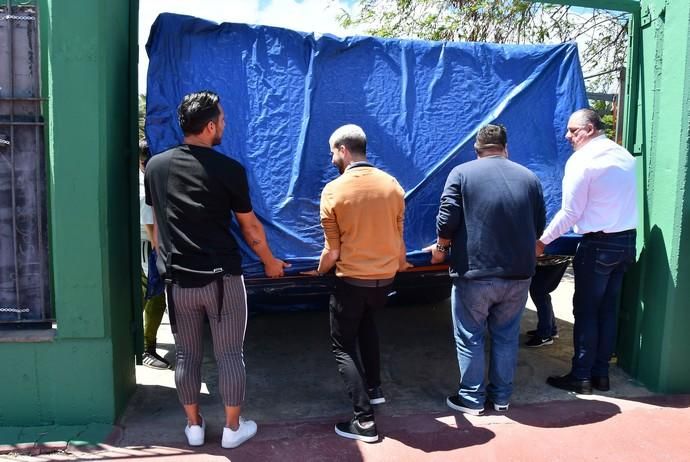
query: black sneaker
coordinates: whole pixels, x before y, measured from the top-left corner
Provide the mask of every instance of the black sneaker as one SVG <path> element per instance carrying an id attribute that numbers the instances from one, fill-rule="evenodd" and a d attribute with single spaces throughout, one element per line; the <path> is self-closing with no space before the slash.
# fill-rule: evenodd
<path id="1" fill-rule="evenodd" d="M 373 443 L 378 441 L 378 436 L 376 426 L 374 422 L 368 422 L 363 425 L 356 419 L 354 417 L 352 420 L 335 424 L 335 433 L 343 437 L 357 440 L 369 443 Z"/>
<path id="2" fill-rule="evenodd" d="M 535 336 L 537 335 L 537 331 L 536 329 L 534 330 L 528 330 L 526 333 L 526 335 L 531 336 Z M 556 339 L 559 338 L 559 334 L 556 332 L 555 332 L 550 336 L 552 339 Z"/>
<path id="3" fill-rule="evenodd" d="M 373 405 L 382 404 L 386 402 L 386 399 L 380 386 L 377 387 L 369 388 L 367 392 L 370 402 Z"/>
<path id="4" fill-rule="evenodd" d="M 458 395 L 452 395 L 447 397 L 446 403 L 450 408 L 463 413 L 476 416 L 480 416 L 484 414 L 484 408 L 474 408 L 466 406 Z"/>
<path id="5" fill-rule="evenodd" d="M 143 365 L 153 369 L 164 370 L 170 368 L 170 363 L 164 358 L 159 355 L 154 351 L 148 351 L 144 353 L 142 361 Z"/>
<path id="6" fill-rule="evenodd" d="M 531 348 L 536 348 L 544 346 L 553 344 L 553 338 L 551 337 L 542 338 L 537 336 L 532 336 L 524 345 Z"/>

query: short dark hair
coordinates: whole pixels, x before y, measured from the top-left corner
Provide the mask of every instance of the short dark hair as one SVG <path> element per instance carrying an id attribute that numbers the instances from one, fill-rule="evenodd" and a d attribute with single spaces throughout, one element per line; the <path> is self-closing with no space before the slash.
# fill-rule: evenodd
<path id="1" fill-rule="evenodd" d="M 150 157 L 151 156 L 149 147 L 148 146 L 147 141 L 144 139 L 140 139 L 139 142 L 138 146 L 139 156 L 139 160 L 145 164 L 146 164 Z"/>
<path id="2" fill-rule="evenodd" d="M 505 127 L 499 124 L 489 124 L 479 129 L 474 146 L 475 150 L 479 152 L 488 149 L 504 149 L 507 144 L 507 133 Z"/>
<path id="3" fill-rule="evenodd" d="M 604 130 L 605 126 L 599 114 L 595 111 L 589 108 L 584 108 L 575 112 L 574 114 L 577 114 L 585 125 L 589 123 L 597 130 Z"/>
<path id="4" fill-rule="evenodd" d="M 178 118 L 181 129 L 185 135 L 195 135 L 201 133 L 207 124 L 211 121 L 217 121 L 220 114 L 219 97 L 217 94 L 210 91 L 201 91 L 186 95 L 183 99 L 178 108 Z"/>

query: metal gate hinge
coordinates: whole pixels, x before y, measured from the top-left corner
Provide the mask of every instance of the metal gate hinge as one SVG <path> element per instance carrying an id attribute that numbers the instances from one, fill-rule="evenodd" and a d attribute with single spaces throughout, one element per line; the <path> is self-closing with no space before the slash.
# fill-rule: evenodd
<path id="1" fill-rule="evenodd" d="M 652 19 L 650 9 L 648 6 L 645 6 L 641 13 L 641 22 L 640 26 L 643 28 L 647 26 L 651 23 Z"/>

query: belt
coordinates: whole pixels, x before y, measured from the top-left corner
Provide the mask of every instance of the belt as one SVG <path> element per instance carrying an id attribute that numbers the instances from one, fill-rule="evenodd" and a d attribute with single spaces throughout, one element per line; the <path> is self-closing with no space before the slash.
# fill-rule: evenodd
<path id="1" fill-rule="evenodd" d="M 601 231 L 593 232 L 584 234 L 585 237 L 613 237 L 624 236 L 636 233 L 636 229 L 631 229 L 618 232 L 608 233 Z"/>
<path id="2" fill-rule="evenodd" d="M 351 285 L 358 287 L 367 287 L 371 288 L 378 287 L 385 287 L 393 283 L 394 278 L 379 279 L 370 279 L 372 280 L 354 278 L 348 277 L 342 277 L 343 281 Z"/>

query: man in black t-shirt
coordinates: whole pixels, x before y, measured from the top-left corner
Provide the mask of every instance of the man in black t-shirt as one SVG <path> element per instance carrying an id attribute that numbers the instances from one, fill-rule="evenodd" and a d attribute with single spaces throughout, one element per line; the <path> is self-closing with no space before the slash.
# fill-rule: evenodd
<path id="1" fill-rule="evenodd" d="M 175 380 L 179 398 L 189 421 L 184 431 L 190 446 L 198 446 L 204 443 L 205 423 L 199 412 L 198 399 L 201 382 L 200 368 L 203 355 L 203 331 L 204 313 L 209 317 L 216 360 L 218 364 L 220 393 L 224 402 L 226 418 L 221 445 L 225 448 L 237 447 L 256 433 L 256 422 L 240 418 L 246 379 L 242 352 L 247 315 L 246 296 L 242 275 L 240 250 L 229 229 L 233 213 L 244 238 L 261 260 L 267 277 L 280 277 L 288 265 L 273 255 L 266 241 L 263 227 L 253 212 L 244 168 L 237 162 L 213 150 L 212 146 L 220 144 L 225 124 L 224 114 L 217 94 L 206 91 L 186 95 L 177 111 L 184 137 L 184 144 L 154 156 L 147 165 L 145 177 L 146 202 L 153 207 L 156 232 L 158 237 L 158 268 L 166 283 L 166 293 L 176 347 L 176 363 Z"/>

